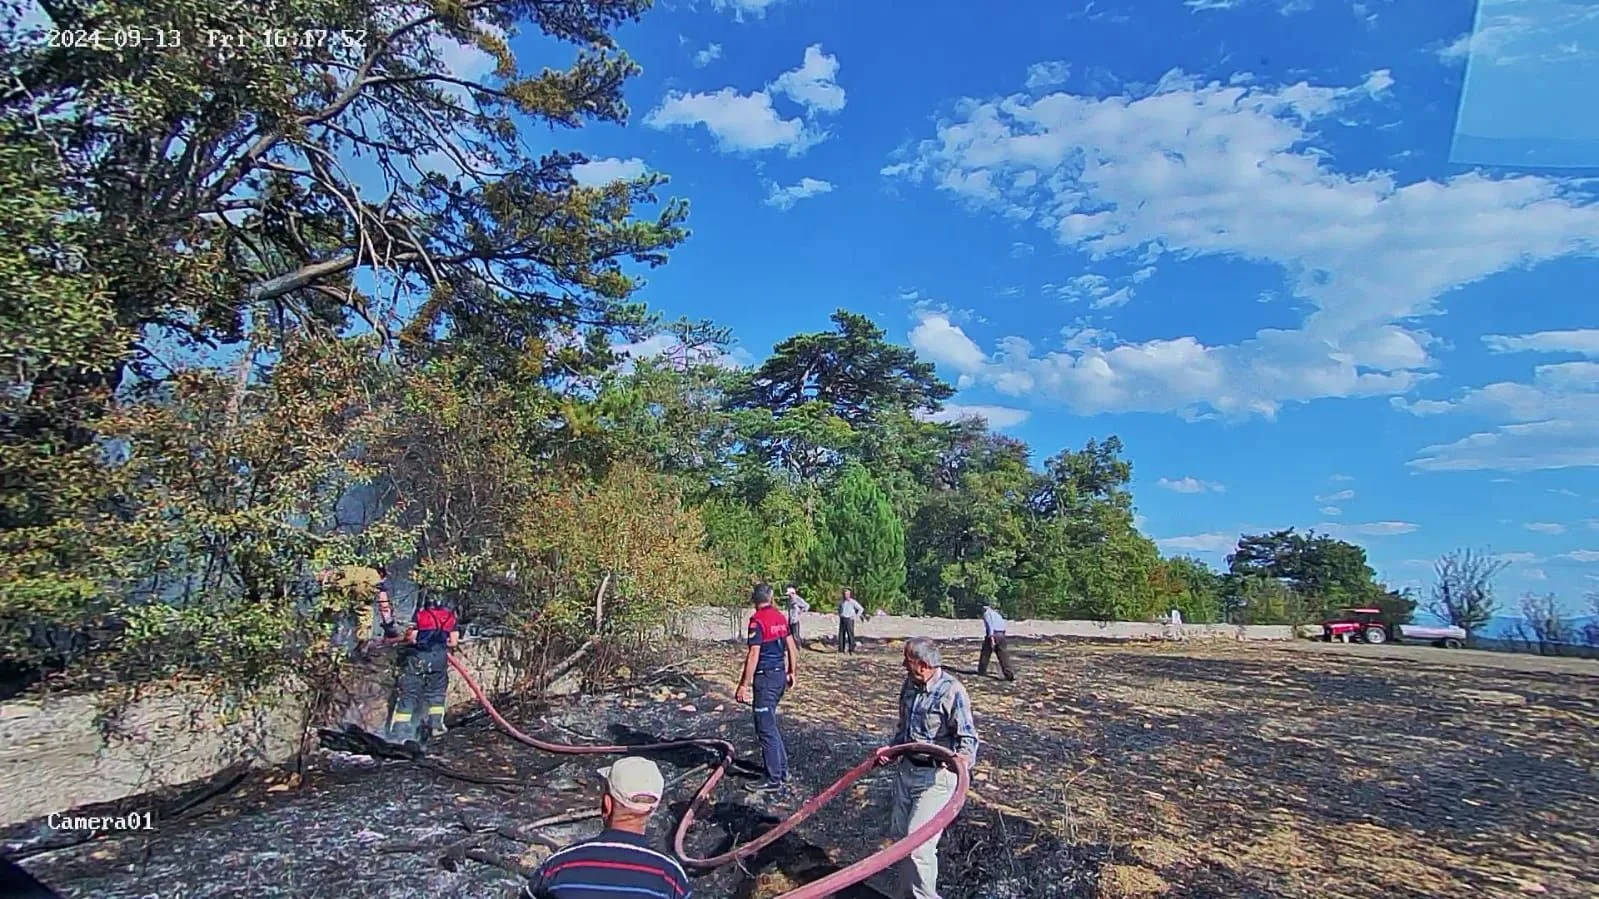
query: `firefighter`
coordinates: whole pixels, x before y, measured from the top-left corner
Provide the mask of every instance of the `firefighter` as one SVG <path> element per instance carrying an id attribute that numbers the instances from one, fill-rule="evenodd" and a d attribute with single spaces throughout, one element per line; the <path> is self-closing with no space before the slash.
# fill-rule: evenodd
<path id="1" fill-rule="evenodd" d="M 397 686 L 397 697 L 388 730 L 388 739 L 395 743 L 421 742 L 446 732 L 444 721 L 448 683 L 448 652 L 459 644 L 459 631 L 456 615 L 429 596 L 423 599 L 413 618 L 413 626 L 407 630 L 402 648 L 401 671 Z M 426 728 L 419 732 L 419 722 L 425 722 Z"/>
<path id="2" fill-rule="evenodd" d="M 347 641 L 353 643 L 352 655 L 362 655 L 373 635 L 374 603 L 386 638 L 399 637 L 387 588 L 386 566 L 345 565 L 320 571 L 318 580 L 324 591 L 333 597 L 333 610 L 336 624 L 335 645 L 346 645 Z"/>
<path id="3" fill-rule="evenodd" d="M 777 706 L 787 689 L 794 687 L 798 648 L 785 615 L 774 606 L 772 586 L 763 582 L 756 585 L 752 593 L 753 612 L 748 625 L 747 652 L 734 700 L 740 703 L 749 702 L 753 710 L 753 718 L 767 775 L 764 779 L 746 786 L 747 791 L 757 793 L 786 793 L 789 780 L 788 759 L 776 716 Z"/>

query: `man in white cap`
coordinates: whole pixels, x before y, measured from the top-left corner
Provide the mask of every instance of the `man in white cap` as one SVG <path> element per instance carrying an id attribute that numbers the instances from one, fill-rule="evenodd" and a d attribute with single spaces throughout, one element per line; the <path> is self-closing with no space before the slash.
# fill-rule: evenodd
<path id="1" fill-rule="evenodd" d="M 527 894 L 539 899 L 692 899 L 687 875 L 676 860 L 650 847 L 645 835 L 651 816 L 663 797 L 664 780 L 655 762 L 630 755 L 599 772 L 607 787 L 599 802 L 605 829 L 596 837 L 572 845 L 549 856 L 530 877 Z"/>

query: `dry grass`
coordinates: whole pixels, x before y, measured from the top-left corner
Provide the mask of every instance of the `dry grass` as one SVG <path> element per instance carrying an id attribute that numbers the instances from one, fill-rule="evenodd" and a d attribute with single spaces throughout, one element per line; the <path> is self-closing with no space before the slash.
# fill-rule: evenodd
<path id="1" fill-rule="evenodd" d="M 1015 684 L 975 676 L 975 646 L 947 645 L 947 665 L 969 686 L 985 743 L 968 811 L 945 838 L 946 897 L 1009 895 L 988 883 L 1027 878 L 1022 868 L 1084 876 L 1077 888 L 1057 890 L 1039 877 L 1024 895 L 1081 895 L 1128 896 L 1161 894 L 1235 896 L 1599 895 L 1599 725 L 1599 677 L 1450 665 L 1444 653 L 1413 660 L 1377 659 L 1241 644 L 1108 646 L 1076 643 L 1018 645 L 1022 679 Z M 899 680 L 897 647 L 889 644 L 852 657 L 806 652 L 800 687 L 783 700 L 786 729 L 805 747 L 797 764 L 819 766 L 818 783 L 859 756 L 857 748 L 889 738 Z M 805 735 L 811 730 L 860 734 L 857 744 L 814 751 Z M 881 825 L 882 811 L 860 806 L 849 826 L 864 830 Z M 829 823 L 827 842 L 848 846 L 858 837 Z M 705 673 L 725 690 L 730 662 Z"/>
<path id="2" fill-rule="evenodd" d="M 1594 896 L 1599 876 L 1599 686 L 1598 666 L 1546 672 L 1451 664 L 1448 653 L 1379 656 L 1230 643 L 1114 645 L 1018 642 L 1019 683 L 975 676 L 975 644 L 946 644 L 948 667 L 968 685 L 985 743 L 967 806 L 939 845 L 945 899 L 1167 897 Z M 456 769 L 525 779 L 530 788 L 517 793 L 441 779 L 404 764 L 337 776 L 318 772 L 307 789 L 256 793 L 146 839 L 115 841 L 58 854 L 29 865 L 72 897 L 230 896 L 247 881 L 255 896 L 487 897 L 516 895 L 514 879 L 476 861 L 450 862 L 425 852 L 384 854 L 381 845 L 444 844 L 485 828 L 516 826 L 593 803 L 594 759 L 560 759 L 529 752 L 479 724 L 453 729 L 437 750 Z M 779 707 L 795 773 L 805 791 L 817 791 L 891 737 L 901 678 L 898 646 L 867 643 L 854 657 L 811 650 L 801 659 L 801 682 Z M 740 647 L 710 648 L 691 678 L 620 695 L 586 697 L 548 710 L 506 708 L 508 716 L 554 739 L 647 742 L 668 736 L 724 734 L 755 755 L 748 710 L 730 701 Z M 866 779 L 743 871 L 728 868 L 696 881 L 696 896 L 758 899 L 815 879 L 882 846 L 888 815 L 888 775 Z M 707 855 L 762 830 L 799 802 L 752 802 L 730 777 L 690 839 L 690 849 Z M 698 775 L 679 786 L 651 836 L 663 845 Z M 532 863 L 549 847 L 489 842 L 494 853 Z M 708 761 L 688 753 L 659 759 L 669 780 Z M 556 843 L 588 835 L 591 823 L 541 831 Z"/>

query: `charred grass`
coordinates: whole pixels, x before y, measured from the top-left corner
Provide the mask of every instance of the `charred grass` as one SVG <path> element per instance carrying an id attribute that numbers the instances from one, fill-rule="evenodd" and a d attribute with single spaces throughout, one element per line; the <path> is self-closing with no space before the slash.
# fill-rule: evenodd
<path id="1" fill-rule="evenodd" d="M 1374 659 L 1232 643 L 1127 645 L 1016 641 L 1017 683 L 975 675 L 976 645 L 947 643 L 947 662 L 971 693 L 984 743 L 967 808 L 940 843 L 941 890 L 948 899 L 1032 897 L 1593 895 L 1599 874 L 1599 676 L 1450 665 L 1446 654 L 1419 660 Z M 526 785 L 470 783 L 400 761 L 359 768 L 324 760 L 301 785 L 263 778 L 179 822 L 32 858 L 27 867 L 73 897 L 222 896 L 480 897 L 517 895 L 517 868 L 534 865 L 554 847 L 597 831 L 595 820 L 529 825 L 594 807 L 599 759 L 551 757 L 524 750 L 480 720 L 457 725 L 433 749 L 454 771 Z M 805 652 L 800 683 L 780 707 L 800 793 L 818 790 L 892 735 L 900 673 L 894 644 L 865 643 L 857 656 Z M 730 700 L 738 648 L 715 647 L 688 674 L 661 684 L 551 706 L 508 707 L 507 715 L 551 739 L 641 742 L 667 737 L 718 734 L 752 748 L 748 713 Z M 831 872 L 884 843 L 890 785 L 886 774 L 866 779 L 816 818 L 747 864 L 699 876 L 697 895 L 760 899 Z M 750 801 L 733 775 L 690 837 L 690 850 L 707 856 L 761 831 L 800 800 Z M 657 757 L 674 787 L 653 835 L 662 847 L 710 758 L 701 752 Z M 892 894 L 892 882 L 882 875 L 853 892 L 861 898 Z"/>

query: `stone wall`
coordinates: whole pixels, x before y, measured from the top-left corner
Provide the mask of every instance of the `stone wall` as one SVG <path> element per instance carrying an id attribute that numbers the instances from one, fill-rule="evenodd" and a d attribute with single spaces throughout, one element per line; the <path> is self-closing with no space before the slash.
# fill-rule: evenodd
<path id="1" fill-rule="evenodd" d="M 164 787 L 179 785 L 206 778 L 242 760 L 264 766 L 292 759 L 300 734 L 303 684 L 288 683 L 255 705 L 260 707 L 224 723 L 215 706 L 194 689 L 162 685 L 133 702 L 108 740 L 97 721 L 97 697 L 82 695 L 51 696 L 43 700 L 14 700 L 0 704 L 0 783 L 0 827 L 85 805 L 115 801 Z M 385 725 L 395 673 L 391 650 L 358 668 L 352 688 L 334 702 L 340 711 L 316 726 L 354 723 L 371 730 Z M 497 662 L 495 640 L 465 640 L 459 653 L 486 691 L 497 692 L 509 687 L 507 670 Z M 473 702 L 470 692 L 452 671 L 448 701 L 452 708 Z"/>
<path id="2" fill-rule="evenodd" d="M 1296 637 L 1292 626 L 1186 625 L 1175 628 L 1156 623 L 1040 620 L 1014 620 L 1008 622 L 1007 634 L 1012 637 L 1063 637 L 1122 640 L 1173 639 L 1291 640 Z M 919 635 L 939 639 L 980 639 L 985 632 L 979 619 L 954 619 L 923 617 L 882 616 L 865 618 L 857 624 L 856 635 L 861 638 L 902 639 Z M 729 640 L 743 637 L 748 617 L 748 609 L 740 607 L 731 609 L 708 608 L 696 610 L 683 616 L 683 629 L 691 638 L 706 640 Z M 805 639 L 836 637 L 837 619 L 835 614 L 811 612 L 800 616 L 800 634 Z"/>

